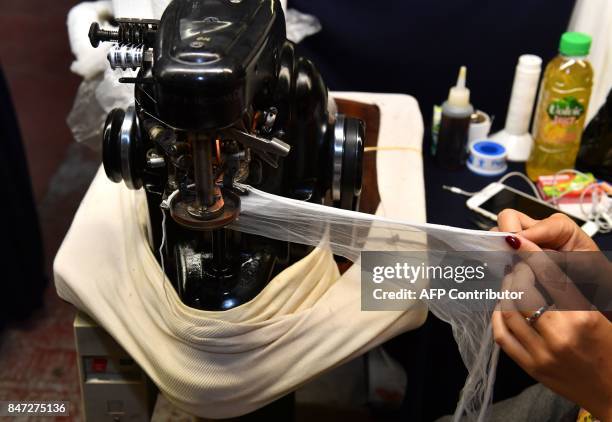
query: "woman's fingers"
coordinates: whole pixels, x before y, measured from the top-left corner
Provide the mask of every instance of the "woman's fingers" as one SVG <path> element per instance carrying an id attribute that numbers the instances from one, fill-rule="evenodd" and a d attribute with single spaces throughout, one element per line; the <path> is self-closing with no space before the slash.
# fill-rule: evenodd
<path id="1" fill-rule="evenodd" d="M 558 257 L 553 256 L 559 252 L 551 251 L 545 252 L 537 245 L 531 241 L 522 237 L 519 255 L 524 263 L 530 267 L 536 278 L 537 283 L 543 287 L 552 300 L 551 306 L 553 304 L 559 309 L 563 310 L 590 309 L 590 304 L 579 291 L 576 286 L 563 270 L 559 267 L 555 261 Z"/>
<path id="2" fill-rule="evenodd" d="M 492 318 L 492 322 L 494 338 L 497 344 L 515 361 L 523 368 L 532 368 L 534 362 L 533 358 L 517 338 L 511 332 L 506 325 L 505 319 L 502 311 L 494 311 Z"/>
<path id="3" fill-rule="evenodd" d="M 547 304 L 546 300 L 542 295 L 535 285 L 536 279 L 534 274 L 530 267 L 525 262 L 518 262 L 513 268 L 511 272 L 505 276 L 502 282 L 502 291 L 506 291 L 517 292 L 521 295 L 520 299 L 515 300 L 507 299 L 501 300 L 499 306 L 501 310 L 516 310 L 520 312 L 526 317 Z"/>
<path id="4" fill-rule="evenodd" d="M 561 335 L 567 334 L 568 327 L 564 325 L 566 311 L 547 310 L 531 325 L 532 329 L 536 331 L 548 347 L 552 343 Z"/>
<path id="5" fill-rule="evenodd" d="M 523 262 L 519 262 L 514 267 L 511 273 L 506 275 L 502 283 L 502 290 L 513 291 L 522 293 L 521 299 L 517 300 L 501 300 L 497 308 L 502 311 L 501 313 L 506 326 L 527 352 L 534 357 L 538 356 L 545 346 L 544 340 L 540 336 L 527 322 L 525 318 L 531 315 L 546 304 L 546 300 L 540 293 L 535 285 L 535 277 L 529 266 Z"/>
<path id="6" fill-rule="evenodd" d="M 506 209 L 499 213 L 497 219 L 499 230 L 500 231 L 515 233 L 519 232 L 536 224 L 538 221 L 533 219 L 521 212 L 511 209 Z"/>
<path id="7" fill-rule="evenodd" d="M 536 357 L 545 349 L 546 345 L 544 339 L 532 327 L 526 320 L 524 314 L 516 310 L 505 310 L 501 312 L 503 321 L 509 331 L 529 354 L 532 357 Z"/>
<path id="8" fill-rule="evenodd" d="M 554 215 L 538 223 L 524 229 L 520 235 L 543 248 L 558 250 L 562 250 L 565 245 L 569 243 L 576 230 L 580 230 L 573 221 L 563 214 L 554 214 Z"/>

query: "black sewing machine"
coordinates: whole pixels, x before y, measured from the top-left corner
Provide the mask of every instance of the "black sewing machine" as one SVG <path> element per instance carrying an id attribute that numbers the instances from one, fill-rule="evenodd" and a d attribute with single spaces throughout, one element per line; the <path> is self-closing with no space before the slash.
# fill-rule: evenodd
<path id="1" fill-rule="evenodd" d="M 103 162 L 107 176 L 114 182 L 124 182 L 131 189 L 146 189 L 154 250 L 162 244 L 162 206 L 168 214 L 162 253 L 166 272 L 184 303 L 199 309 L 224 311 L 253 299 L 277 273 L 310 251 L 303 246 L 240 233 L 225 228 L 239 216 L 242 191 L 234 185 L 238 181 L 277 195 L 349 209 L 356 209 L 361 189 L 364 128 L 362 121 L 328 111 L 328 92 L 320 75 L 311 61 L 296 55 L 294 44 L 286 39 L 284 15 L 279 0 L 173 0 L 160 20 L 118 19 L 119 30 L 103 30 L 94 22 L 88 37 L 95 48 L 102 41 L 115 43 L 107 56 L 112 68 L 139 69 L 136 77 L 123 77 L 120 82 L 135 84 L 134 105 L 126 110 L 116 109 L 109 114 L 103 131 Z"/>

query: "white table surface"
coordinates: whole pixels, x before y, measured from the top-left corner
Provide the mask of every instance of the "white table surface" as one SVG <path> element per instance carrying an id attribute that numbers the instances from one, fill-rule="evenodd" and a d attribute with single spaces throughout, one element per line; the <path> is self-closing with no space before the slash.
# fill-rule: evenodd
<path id="1" fill-rule="evenodd" d="M 411 149 L 383 150 L 377 152 L 378 187 L 382 202 L 386 203 L 385 212 L 386 216 L 392 218 L 400 218 L 417 223 L 426 223 L 425 192 L 423 174 L 423 163 L 421 151 L 424 128 L 423 119 L 417 101 L 410 95 L 351 92 L 331 92 L 332 97 L 353 100 L 370 104 L 376 104 L 380 110 L 381 117 L 378 141 L 378 147 L 398 147 Z"/>

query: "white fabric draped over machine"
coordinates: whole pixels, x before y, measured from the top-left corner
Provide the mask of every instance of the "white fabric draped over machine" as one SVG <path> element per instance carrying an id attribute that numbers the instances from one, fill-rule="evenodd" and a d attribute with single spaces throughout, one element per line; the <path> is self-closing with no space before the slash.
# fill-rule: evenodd
<path id="1" fill-rule="evenodd" d="M 209 312 L 192 309 L 183 305 L 155 259 L 148 239 L 146 203 L 143 194 L 105 180 L 103 172 L 99 172 L 84 200 L 55 262 L 56 287 L 60 296 L 91 316 L 115 338 L 149 375 L 168 399 L 188 412 L 205 417 L 226 418 L 250 412 L 288 393 L 324 371 L 334 367 L 407 330 L 414 329 L 424 322 L 427 307 L 417 299 L 403 312 L 361 312 L 359 250 L 428 250 L 432 244 L 451 250 L 508 250 L 502 234 L 415 224 L 290 200 L 251 189 L 243 204 L 243 213 L 234 225 L 235 229 L 318 246 L 311 254 L 280 274 L 251 302 L 226 312 Z M 488 315 L 478 315 L 455 308 L 437 309 L 432 302 L 432 311 L 451 324 L 472 377 L 463 393 L 464 398 L 458 414 L 476 415 L 488 402 L 493 371 L 488 371 L 493 350 Z M 350 270 L 340 277 L 331 250 L 357 260 Z M 313 220 L 318 228 L 327 227 L 324 231 L 313 230 Z"/>

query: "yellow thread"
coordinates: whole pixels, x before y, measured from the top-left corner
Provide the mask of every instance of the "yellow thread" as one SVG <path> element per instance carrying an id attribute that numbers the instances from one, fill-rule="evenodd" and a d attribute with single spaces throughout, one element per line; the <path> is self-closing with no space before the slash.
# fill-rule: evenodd
<path id="1" fill-rule="evenodd" d="M 377 147 L 366 147 L 364 148 L 364 152 L 386 151 L 410 151 L 420 153 L 422 152 L 420 148 L 413 147 L 395 146 L 379 146 Z"/>

